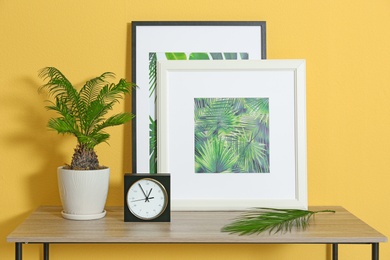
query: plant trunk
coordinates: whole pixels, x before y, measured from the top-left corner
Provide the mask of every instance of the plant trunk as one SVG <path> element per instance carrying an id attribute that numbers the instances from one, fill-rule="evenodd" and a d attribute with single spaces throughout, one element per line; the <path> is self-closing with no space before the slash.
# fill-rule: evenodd
<path id="1" fill-rule="evenodd" d="M 71 169 L 76 170 L 94 170 L 99 169 L 99 163 L 97 155 L 94 150 L 93 148 L 89 148 L 85 145 L 81 144 L 78 144 L 74 151 L 71 164 Z"/>

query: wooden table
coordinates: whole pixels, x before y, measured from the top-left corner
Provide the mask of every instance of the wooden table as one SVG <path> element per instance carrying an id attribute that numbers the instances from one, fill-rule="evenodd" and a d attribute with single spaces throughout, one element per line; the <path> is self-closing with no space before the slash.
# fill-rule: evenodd
<path id="1" fill-rule="evenodd" d="M 15 243 L 15 255 L 17 260 L 22 260 L 22 243 L 43 243 L 44 260 L 49 260 L 49 244 L 56 243 L 167 243 L 238 244 L 332 244 L 332 256 L 334 260 L 338 260 L 338 244 L 372 244 L 372 260 L 379 260 L 379 242 L 387 242 L 387 238 L 353 215 L 342 207 L 310 207 L 310 210 L 332 209 L 337 213 L 318 213 L 305 231 L 295 230 L 286 233 L 268 234 L 268 232 L 259 235 L 239 236 L 221 232 L 220 230 L 224 225 L 229 223 L 242 212 L 233 211 L 225 212 L 220 211 L 212 212 L 171 212 L 171 223 L 131 223 L 123 221 L 123 207 L 106 207 L 107 213 L 105 218 L 99 220 L 85 221 L 66 220 L 60 216 L 61 207 L 43 206 L 36 210 L 7 237 L 7 241 Z"/>

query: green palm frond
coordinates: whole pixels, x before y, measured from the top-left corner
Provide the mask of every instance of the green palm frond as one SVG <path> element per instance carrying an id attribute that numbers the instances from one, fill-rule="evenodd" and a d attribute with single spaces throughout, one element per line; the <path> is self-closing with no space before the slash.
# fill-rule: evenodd
<path id="1" fill-rule="evenodd" d="M 120 113 L 112 116 L 103 121 L 104 120 L 100 120 L 103 122 L 101 124 L 95 125 L 95 126 L 92 133 L 94 132 L 98 132 L 106 128 L 123 124 L 129 121 L 134 118 L 134 115 L 133 115 L 129 113 Z"/>
<path id="2" fill-rule="evenodd" d="M 166 52 L 165 55 L 166 59 L 169 60 L 187 60 L 187 56 L 186 53 L 182 52 Z"/>
<path id="3" fill-rule="evenodd" d="M 80 134 L 80 129 L 79 125 L 77 121 L 77 117 L 72 113 L 70 109 L 67 105 L 67 103 L 66 99 L 62 98 L 57 98 L 55 103 L 49 102 L 53 105 L 46 106 L 47 109 L 50 110 L 56 111 L 61 117 L 49 119 L 47 126 L 49 128 L 54 130 L 61 134 L 71 134 L 75 136 L 81 135 Z"/>
<path id="4" fill-rule="evenodd" d="M 89 106 L 91 102 L 95 100 L 98 95 L 100 91 L 100 87 L 106 84 L 108 82 L 104 79 L 106 78 L 115 78 L 115 74 L 110 72 L 106 72 L 101 75 L 90 80 L 88 80 L 80 91 L 81 96 L 80 97 L 87 108 Z"/>
<path id="5" fill-rule="evenodd" d="M 268 114 L 269 112 L 269 99 L 267 98 L 258 99 L 248 98 L 249 99 L 245 99 L 245 102 L 246 106 L 250 107 L 252 112 L 254 112 L 262 114 Z"/>
<path id="6" fill-rule="evenodd" d="M 243 60 L 248 60 L 249 58 L 249 54 L 247 53 L 240 53 L 240 58 Z"/>
<path id="7" fill-rule="evenodd" d="M 150 173 L 157 173 L 157 120 L 153 120 L 149 115 L 149 138 L 150 136 L 149 143 L 149 157 L 150 155 L 149 161 L 149 165 Z"/>
<path id="8" fill-rule="evenodd" d="M 188 59 L 191 60 L 210 60 L 208 53 L 200 53 L 194 52 L 190 54 Z"/>
<path id="9" fill-rule="evenodd" d="M 110 135 L 108 133 L 102 132 L 101 131 L 99 132 L 92 133 L 88 135 L 84 135 L 82 134 L 77 137 L 80 143 L 85 144 L 88 146 L 95 146 L 95 145 L 100 143 L 105 142 L 109 139 Z"/>
<path id="10" fill-rule="evenodd" d="M 64 118 L 53 118 L 49 119 L 48 123 L 48 127 L 57 131 L 58 133 L 63 134 L 71 134 L 78 135 L 79 131 L 76 130 L 74 126 L 75 126 L 74 121 L 72 117 L 67 117 L 69 118 L 62 117 Z"/>
<path id="11" fill-rule="evenodd" d="M 228 60 L 237 60 L 237 53 L 224 53 L 225 59 Z"/>
<path id="12" fill-rule="evenodd" d="M 318 213 L 327 212 L 335 213 L 335 211 L 331 210 L 312 211 L 308 210 L 290 209 L 261 208 L 255 208 L 246 212 L 231 223 L 225 226 L 220 230 L 223 232 L 233 233 L 241 235 L 259 234 L 266 231 L 270 233 L 274 233 L 291 231 L 294 227 L 302 230 L 306 229 L 309 224 L 309 221 L 312 216 Z"/>
<path id="13" fill-rule="evenodd" d="M 149 53 L 149 97 L 151 97 L 155 92 L 157 84 L 157 54 L 155 53 Z"/>
<path id="14" fill-rule="evenodd" d="M 210 54 L 213 60 L 223 60 L 224 57 L 223 57 L 222 53 L 215 53 L 214 52 L 210 53 Z"/>
<path id="15" fill-rule="evenodd" d="M 230 148 L 226 147 L 224 142 L 222 140 L 212 139 L 205 143 L 204 146 L 197 148 L 198 152 L 195 155 L 196 172 L 219 173 L 228 172 L 232 172 L 234 164 L 237 162 L 237 158 Z"/>
<path id="16" fill-rule="evenodd" d="M 207 132 L 213 135 L 229 134 L 236 130 L 239 125 L 238 119 L 239 119 L 236 115 L 236 111 L 233 106 L 232 99 L 216 99 L 206 100 L 206 102 L 211 102 L 208 105 L 202 108 L 195 108 L 195 112 L 197 113 L 195 118 L 196 122 L 195 127 L 207 129 Z"/>
<path id="17" fill-rule="evenodd" d="M 106 84 L 101 88 L 99 93 L 96 99 L 105 104 L 111 103 L 111 102 L 115 103 L 119 102 L 120 99 L 123 99 L 124 95 L 122 94 L 129 94 L 131 90 L 130 86 L 134 87 L 135 85 L 126 81 L 126 80 L 122 79 L 121 78 L 117 84 L 112 83 L 108 83 Z"/>
<path id="18" fill-rule="evenodd" d="M 40 77 L 44 80 L 45 80 L 49 79 L 47 83 L 42 86 L 41 86 L 39 90 L 41 90 L 45 88 L 49 90 L 49 94 L 53 96 L 56 100 L 57 97 L 64 96 L 66 95 L 68 97 L 69 101 L 73 100 L 77 100 L 79 97 L 77 92 L 67 78 L 57 69 L 53 67 L 46 67 L 39 72 L 39 77 Z"/>
<path id="19" fill-rule="evenodd" d="M 246 172 L 250 173 L 263 172 L 268 168 L 269 171 L 268 160 L 268 151 L 265 144 L 260 142 L 255 141 L 255 137 L 253 133 L 245 132 L 239 136 L 237 151 L 239 157 L 238 161 L 238 165 L 240 169 L 240 172 Z"/>

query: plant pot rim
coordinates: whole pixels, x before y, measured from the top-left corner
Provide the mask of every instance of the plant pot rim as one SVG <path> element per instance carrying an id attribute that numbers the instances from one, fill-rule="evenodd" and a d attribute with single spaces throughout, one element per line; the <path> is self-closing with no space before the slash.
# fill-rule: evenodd
<path id="1" fill-rule="evenodd" d="M 92 171 L 90 172 L 99 171 L 103 171 L 109 169 L 110 169 L 110 168 L 106 166 L 102 166 L 101 168 L 92 170 L 77 169 L 73 169 L 65 168 L 66 167 L 64 164 L 63 166 L 59 166 L 58 169 L 60 169 L 64 171 L 76 171 L 85 172 Z"/>

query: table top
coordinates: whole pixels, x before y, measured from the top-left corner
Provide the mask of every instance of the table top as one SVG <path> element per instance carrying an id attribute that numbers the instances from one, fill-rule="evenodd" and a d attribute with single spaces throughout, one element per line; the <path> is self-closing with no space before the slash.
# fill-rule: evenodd
<path id="1" fill-rule="evenodd" d="M 294 229 L 290 232 L 271 234 L 267 232 L 259 234 L 241 236 L 220 231 L 223 226 L 231 222 L 243 212 L 236 211 L 175 211 L 171 213 L 171 222 L 167 223 L 147 222 L 124 222 L 123 207 L 106 207 L 107 214 L 103 219 L 86 221 L 65 220 L 61 215 L 61 207 L 55 206 L 42 206 L 37 209 L 7 237 L 7 242 L 40 243 L 216 243 L 228 244 L 233 243 L 243 244 L 266 243 L 290 243 L 294 244 L 329 243 L 372 243 L 387 242 L 387 237 L 383 235 L 343 208 L 338 206 L 326 206 L 308 207 L 314 211 L 328 209 L 335 210 L 337 213 L 318 213 L 311 219 L 310 224 L 306 230 L 298 230 Z"/>

